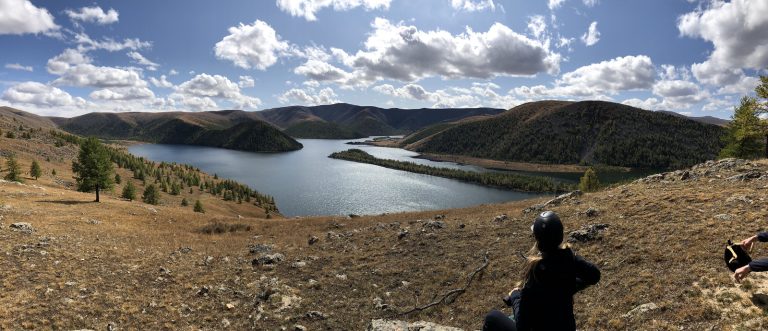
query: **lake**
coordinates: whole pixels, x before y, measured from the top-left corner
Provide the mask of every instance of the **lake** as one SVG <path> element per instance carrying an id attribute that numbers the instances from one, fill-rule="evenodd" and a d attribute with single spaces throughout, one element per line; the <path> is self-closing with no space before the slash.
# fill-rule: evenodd
<path id="1" fill-rule="evenodd" d="M 235 180 L 274 197 L 280 212 L 287 217 L 317 215 L 340 215 L 355 214 L 364 215 L 399 212 L 458 208 L 487 203 L 494 203 L 533 198 L 542 195 L 496 189 L 449 179 L 394 170 L 372 165 L 328 158 L 331 153 L 357 147 L 379 158 L 410 161 L 422 164 L 478 171 L 488 171 L 483 168 L 446 162 L 438 162 L 412 158 L 418 154 L 404 149 L 359 145 L 355 146 L 347 145 L 345 140 L 299 139 L 305 147 L 298 151 L 279 153 L 255 153 L 215 148 L 179 145 L 142 144 L 128 147 L 131 153 L 155 161 L 175 162 L 193 165 L 208 173 Z"/>

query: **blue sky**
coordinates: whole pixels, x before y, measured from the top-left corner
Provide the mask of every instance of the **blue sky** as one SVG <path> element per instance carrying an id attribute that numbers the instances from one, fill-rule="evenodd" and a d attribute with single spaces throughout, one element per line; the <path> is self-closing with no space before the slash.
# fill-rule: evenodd
<path id="1" fill-rule="evenodd" d="M 548 99 L 577 100 L 609 100 L 655 110 L 673 110 L 687 115 L 728 117 L 739 97 L 752 91 L 768 62 L 768 1 L 760 0 L 650 0 L 646 1 L 580 0 L 503 1 L 495 0 L 298 0 L 234 1 L 70 1 L 0 0 L 0 103 L 44 115 L 73 116 L 93 111 L 194 111 L 228 109 L 260 110 L 289 105 L 310 105 L 340 102 L 387 107 L 465 107 L 484 106 L 508 108 L 530 101 Z"/>

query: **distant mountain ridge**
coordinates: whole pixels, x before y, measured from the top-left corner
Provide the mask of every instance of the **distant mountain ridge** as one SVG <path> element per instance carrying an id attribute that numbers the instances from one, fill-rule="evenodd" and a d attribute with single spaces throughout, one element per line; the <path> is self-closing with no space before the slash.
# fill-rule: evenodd
<path id="1" fill-rule="evenodd" d="M 360 106 L 344 103 L 338 103 L 330 105 L 310 106 L 293 106 L 269 109 L 257 112 L 258 116 L 264 120 L 289 132 L 293 135 L 306 138 L 333 138 L 332 136 L 318 137 L 312 131 L 318 132 L 324 128 L 339 132 L 339 138 L 350 138 L 349 133 L 355 134 L 353 138 L 382 135 L 394 135 L 407 134 L 437 123 L 458 121 L 465 118 L 479 116 L 488 116 L 503 113 L 504 109 L 488 108 L 455 108 L 437 109 L 425 108 L 417 109 L 383 108 L 368 106 Z"/>
<path id="2" fill-rule="evenodd" d="M 440 127 L 427 128 L 433 132 L 418 132 L 404 139 L 408 144 L 406 148 L 419 152 L 428 153 L 460 155 L 497 160 L 557 164 L 597 164 L 617 166 L 652 168 L 680 168 L 715 158 L 722 145 L 720 138 L 724 132 L 723 127 L 661 112 L 649 111 L 621 104 L 601 101 L 539 101 L 524 104 L 488 119 Z"/>

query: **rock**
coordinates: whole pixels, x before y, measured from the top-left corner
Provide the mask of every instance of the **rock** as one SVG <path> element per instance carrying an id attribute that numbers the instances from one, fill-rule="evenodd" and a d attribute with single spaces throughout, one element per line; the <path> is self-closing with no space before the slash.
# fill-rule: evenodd
<path id="1" fill-rule="evenodd" d="M 460 223 L 458 227 L 460 228 L 458 229 L 463 229 L 465 228 L 465 224 L 464 223 Z"/>
<path id="2" fill-rule="evenodd" d="M 377 297 L 373 299 L 374 307 L 378 310 L 387 310 L 391 307 L 389 305 L 384 303 L 382 298 L 378 297 Z"/>
<path id="3" fill-rule="evenodd" d="M 228 319 L 224 318 L 221 322 L 222 327 L 224 328 L 228 328 L 231 324 L 231 323 Z"/>
<path id="4" fill-rule="evenodd" d="M 215 259 L 211 256 L 206 256 L 204 259 L 203 264 L 206 265 L 211 265 L 214 260 Z"/>
<path id="5" fill-rule="evenodd" d="M 294 262 L 291 266 L 293 267 L 291 268 L 296 268 L 298 269 L 306 267 L 307 263 L 303 261 L 296 261 L 298 262 Z"/>
<path id="6" fill-rule="evenodd" d="M 691 176 L 690 172 L 686 170 L 687 171 L 683 171 L 679 178 L 679 180 L 683 181 L 687 180 L 691 178 Z"/>
<path id="7" fill-rule="evenodd" d="M 371 321 L 366 330 L 369 331 L 415 331 L 415 330 L 422 331 L 463 331 L 463 329 L 439 325 L 434 323 L 421 321 L 410 323 L 405 321 L 377 319 Z"/>
<path id="8" fill-rule="evenodd" d="M 315 236 L 311 236 L 308 241 L 308 245 L 312 245 L 318 242 L 319 242 L 319 238 Z"/>
<path id="9" fill-rule="evenodd" d="M 332 231 L 329 231 L 326 235 L 327 239 L 330 240 L 339 239 L 341 236 L 338 234 Z"/>
<path id="10" fill-rule="evenodd" d="M 297 324 L 295 324 L 293 330 L 296 331 L 306 331 L 307 329 L 307 328 L 301 325 Z"/>
<path id="11" fill-rule="evenodd" d="M 654 303 L 650 302 L 652 303 L 648 303 L 640 305 L 635 307 L 625 314 L 622 317 L 629 318 L 646 313 L 646 312 L 658 309 L 658 306 Z"/>
<path id="12" fill-rule="evenodd" d="M 538 204 L 527 207 L 523 211 L 524 214 L 528 214 L 534 212 L 542 211 L 544 209 L 545 205 L 543 204 Z"/>
<path id="13" fill-rule="evenodd" d="M 727 199 L 726 198 L 726 203 L 737 203 L 750 204 L 750 205 L 754 203 L 754 201 L 747 196 L 745 195 L 739 195 L 735 196 L 732 196 Z"/>
<path id="14" fill-rule="evenodd" d="M 578 190 L 576 190 L 571 192 L 560 195 L 550 200 L 544 204 L 545 208 L 547 206 L 554 206 L 558 205 L 567 200 L 570 199 L 582 196 L 583 195 L 582 191 Z"/>
<path id="15" fill-rule="evenodd" d="M 177 250 L 181 253 L 186 254 L 191 252 L 193 250 L 189 247 L 182 247 Z"/>
<path id="16" fill-rule="evenodd" d="M 96 219 L 90 219 L 86 221 L 89 224 L 97 225 L 102 223 L 102 222 Z"/>
<path id="17" fill-rule="evenodd" d="M 598 240 L 602 238 L 602 232 L 610 226 L 607 224 L 591 224 L 582 227 L 578 230 L 573 231 L 569 233 L 568 238 L 568 242 L 572 243 L 579 242 L 587 242 L 595 240 Z"/>
<path id="18" fill-rule="evenodd" d="M 599 210 L 592 207 L 589 207 L 585 212 L 584 210 L 583 214 L 588 217 L 594 217 L 599 215 L 600 213 L 600 211 Z"/>
<path id="19" fill-rule="evenodd" d="M 493 221 L 496 222 L 503 222 L 508 220 L 510 218 L 506 215 L 508 214 L 500 214 L 502 215 L 495 216 Z"/>
<path id="20" fill-rule="evenodd" d="M 348 278 L 346 274 L 338 274 L 334 276 L 336 277 L 336 278 L 343 281 L 346 281 Z"/>
<path id="21" fill-rule="evenodd" d="M 762 175 L 760 172 L 756 171 L 751 171 L 749 172 L 740 174 L 733 176 L 727 178 L 727 180 L 732 181 L 747 181 L 751 179 L 756 179 L 761 177 Z"/>
<path id="22" fill-rule="evenodd" d="M 425 223 L 423 227 L 429 229 L 441 229 L 446 227 L 446 223 L 442 221 L 430 220 Z"/>
<path id="23" fill-rule="evenodd" d="M 21 232 L 26 233 L 30 233 L 34 232 L 34 228 L 33 227 L 30 223 L 24 222 L 16 222 L 18 223 L 13 223 L 9 226 L 12 230 Z"/>
<path id="24" fill-rule="evenodd" d="M 407 229 L 401 229 L 401 230 L 398 234 L 398 239 L 400 240 L 408 236 L 409 232 Z"/>
<path id="25" fill-rule="evenodd" d="M 160 273 L 167 276 L 171 274 L 171 271 L 168 269 L 164 267 L 161 267 L 160 269 Z"/>
<path id="26" fill-rule="evenodd" d="M 229 309 L 230 310 L 235 308 L 236 306 L 237 305 L 233 302 L 230 302 L 225 305 L 227 309 Z"/>
<path id="27" fill-rule="evenodd" d="M 259 244 L 249 245 L 249 252 L 252 254 L 263 254 L 271 252 L 273 248 L 271 245 Z"/>
<path id="28" fill-rule="evenodd" d="M 319 311 L 308 311 L 310 312 L 306 313 L 304 317 L 307 319 L 312 320 L 325 320 L 327 319 L 327 315 Z"/>
<path id="29" fill-rule="evenodd" d="M 199 296 L 208 296 L 208 295 L 210 292 L 210 288 L 206 286 L 202 286 L 197 292 L 196 294 Z"/>
<path id="30" fill-rule="evenodd" d="M 735 217 L 729 214 L 717 214 L 719 215 L 715 215 L 714 218 L 723 221 L 730 221 Z"/>
<path id="31" fill-rule="evenodd" d="M 277 253 L 273 253 L 275 254 L 267 254 L 260 256 L 260 257 L 253 260 L 252 263 L 255 266 L 266 266 L 275 265 L 282 261 L 285 258 L 283 254 Z"/>
<path id="32" fill-rule="evenodd" d="M 437 215 L 435 215 L 434 218 L 434 220 L 443 220 L 445 219 L 445 215 L 441 214 Z"/>

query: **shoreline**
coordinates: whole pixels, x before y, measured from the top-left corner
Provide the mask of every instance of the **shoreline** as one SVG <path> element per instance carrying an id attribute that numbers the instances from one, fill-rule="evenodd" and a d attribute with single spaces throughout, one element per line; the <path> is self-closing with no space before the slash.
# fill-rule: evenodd
<path id="1" fill-rule="evenodd" d="M 423 153 L 413 158 L 424 159 L 437 162 L 451 162 L 459 164 L 472 165 L 482 167 L 487 169 L 517 171 L 536 172 L 575 173 L 582 173 L 591 167 L 572 164 L 543 164 L 522 162 L 506 161 L 487 159 L 465 156 L 442 154 Z M 623 172 L 629 172 L 631 169 L 624 167 L 610 167 Z"/>

